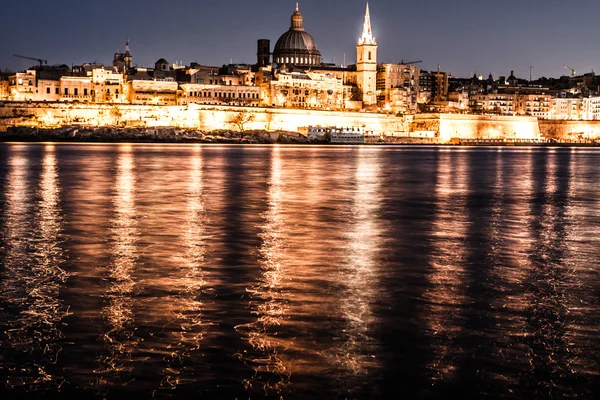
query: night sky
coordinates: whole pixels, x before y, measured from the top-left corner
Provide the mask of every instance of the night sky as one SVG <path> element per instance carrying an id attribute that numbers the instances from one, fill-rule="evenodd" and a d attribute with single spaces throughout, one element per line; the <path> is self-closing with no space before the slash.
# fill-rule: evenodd
<path id="1" fill-rule="evenodd" d="M 229 63 L 256 63 L 256 40 L 260 38 L 270 39 L 273 46 L 280 35 L 288 29 L 295 2 L 286 0 L 234 0 L 216 1 L 194 0 L 119 0 L 73 1 L 9 0 L 2 5 L 2 23 L 0 27 L 0 69 L 22 70 L 36 63 L 12 57 L 13 53 L 47 59 L 50 64 L 77 64 L 96 61 L 111 64 L 114 51 L 123 51 L 128 37 L 134 61 L 138 66 L 152 66 L 159 57 L 186 64 L 194 61 L 204 64 L 218 66 Z M 530 66 L 534 66 L 533 77 L 567 75 L 566 64 L 583 73 L 593 70 L 600 73 L 600 0 L 456 0 L 403 1 L 399 0 L 370 0 L 373 32 L 379 44 L 379 62 L 392 62 L 421 60 L 420 69 L 434 70 L 440 63 L 442 70 L 459 77 L 469 77 L 475 72 L 487 75 L 508 75 L 513 69 L 518 77 L 529 78 Z M 346 64 L 355 63 L 355 45 L 360 34 L 365 5 L 365 0 L 304 0 L 299 2 L 306 30 L 313 35 L 320 49 L 324 62 L 342 63 L 346 53 Z"/>

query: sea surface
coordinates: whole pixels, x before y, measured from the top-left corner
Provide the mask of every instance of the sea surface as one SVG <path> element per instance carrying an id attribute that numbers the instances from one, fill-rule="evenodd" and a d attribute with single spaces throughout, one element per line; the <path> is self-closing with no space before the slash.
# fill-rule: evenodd
<path id="1" fill-rule="evenodd" d="M 149 144 L 0 144 L 0 398 L 132 399 L 136 398 L 311 399 L 389 399 L 412 398 L 597 399 L 600 395 L 600 151 L 594 149 L 394 147 L 157 145 Z"/>

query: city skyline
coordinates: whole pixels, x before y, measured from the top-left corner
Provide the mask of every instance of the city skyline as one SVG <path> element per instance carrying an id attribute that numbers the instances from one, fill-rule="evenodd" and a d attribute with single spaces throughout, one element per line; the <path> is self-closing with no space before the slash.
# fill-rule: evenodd
<path id="1" fill-rule="evenodd" d="M 14 16 L 3 25 L 4 36 L 13 38 L 0 44 L 0 69 L 23 70 L 33 65 L 30 61 L 13 57 L 18 54 L 47 59 L 49 64 L 79 64 L 96 61 L 108 64 L 117 50 L 122 50 L 128 38 L 135 63 L 139 66 L 152 66 L 158 58 L 185 64 L 192 62 L 217 66 L 229 63 L 256 63 L 256 39 L 266 38 L 274 42 L 289 26 L 289 14 L 295 5 L 293 1 L 264 1 L 254 2 L 231 0 L 225 12 L 220 4 L 200 4 L 184 0 L 165 12 L 164 5 L 153 0 L 121 4 L 111 0 L 98 4 L 88 4 L 86 12 L 79 10 L 79 3 L 68 0 L 60 8 L 35 0 L 26 6 L 12 3 L 7 6 L 7 15 Z M 580 0 L 567 3 L 555 1 L 506 1 L 502 8 L 469 0 L 456 4 L 448 4 L 435 0 L 423 5 L 380 0 L 370 0 L 374 36 L 379 42 L 379 62 L 393 62 L 423 60 L 418 67 L 429 71 L 438 67 L 458 77 L 467 77 L 475 73 L 507 76 L 512 69 L 518 77 L 528 78 L 532 66 L 532 77 L 556 77 L 570 73 L 563 66 L 568 65 L 581 74 L 600 68 L 600 54 L 592 51 L 599 28 L 593 24 L 593 17 L 600 9 L 600 5 Z M 326 62 L 353 64 L 356 60 L 354 47 L 360 34 L 365 0 L 329 1 L 324 4 L 315 0 L 300 1 L 306 28 L 314 37 Z M 586 10 L 580 16 L 568 11 L 574 9 Z M 61 18 L 65 24 L 56 24 Z"/>

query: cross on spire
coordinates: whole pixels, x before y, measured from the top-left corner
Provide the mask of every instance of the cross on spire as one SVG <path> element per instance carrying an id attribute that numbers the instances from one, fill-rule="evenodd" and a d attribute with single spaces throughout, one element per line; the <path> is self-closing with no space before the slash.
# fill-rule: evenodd
<path id="1" fill-rule="evenodd" d="M 367 44 L 368 45 L 375 45 L 376 43 L 375 39 L 372 34 L 372 33 L 369 8 L 368 1 L 366 5 L 366 10 L 364 22 L 362 35 L 359 39 L 359 45 Z"/>

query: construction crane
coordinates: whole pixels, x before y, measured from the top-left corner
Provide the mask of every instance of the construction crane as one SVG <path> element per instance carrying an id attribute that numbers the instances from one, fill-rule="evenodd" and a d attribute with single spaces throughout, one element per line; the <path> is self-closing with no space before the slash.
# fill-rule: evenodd
<path id="1" fill-rule="evenodd" d="M 576 75 L 576 70 L 566 65 L 564 65 L 565 68 L 571 71 L 571 77 L 575 77 Z"/>
<path id="2" fill-rule="evenodd" d="M 14 54 L 12 55 L 15 57 L 32 60 L 36 61 L 40 64 L 38 65 L 41 66 L 44 64 L 47 64 L 47 60 L 45 60 L 38 58 L 25 56 Z"/>
<path id="3" fill-rule="evenodd" d="M 403 65 L 408 65 L 420 63 L 422 62 L 421 60 L 415 61 L 406 62 L 403 60 L 401 60 L 400 64 Z"/>

